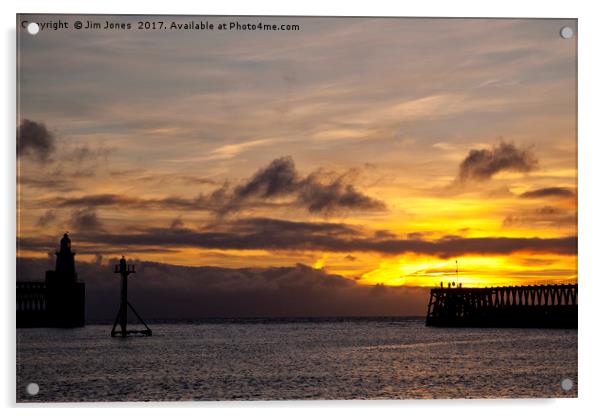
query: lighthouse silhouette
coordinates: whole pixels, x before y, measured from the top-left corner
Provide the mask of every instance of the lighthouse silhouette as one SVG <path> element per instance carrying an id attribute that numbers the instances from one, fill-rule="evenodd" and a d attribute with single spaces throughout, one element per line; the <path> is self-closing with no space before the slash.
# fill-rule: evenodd
<path id="1" fill-rule="evenodd" d="M 60 248 L 56 255 L 56 263 L 55 270 L 50 270 L 46 272 L 45 280 L 46 286 L 46 316 L 49 326 L 64 327 L 85 326 L 85 284 L 82 282 L 78 282 L 74 258 L 76 253 L 71 250 L 71 240 L 66 232 L 60 242 Z"/>

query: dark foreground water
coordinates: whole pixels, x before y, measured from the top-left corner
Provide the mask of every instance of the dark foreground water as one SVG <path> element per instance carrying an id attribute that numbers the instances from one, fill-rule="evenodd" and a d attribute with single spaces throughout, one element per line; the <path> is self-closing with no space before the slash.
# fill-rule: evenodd
<path id="1" fill-rule="evenodd" d="M 415 319 L 381 320 L 321 321 L 320 322 L 281 321 L 154 324 L 152 338 L 111 339 L 109 325 L 91 325 L 78 329 L 17 329 L 17 401 L 116 401 L 338 399 L 474 398 L 521 397 L 577 397 L 577 330 L 499 329 L 446 329 L 425 327 L 423 321 Z M 39 393 L 34 396 L 26 394 L 26 386 L 31 382 L 39 384 Z M 561 381 L 566 378 L 573 380 L 573 388 L 567 392 L 561 388 Z"/>

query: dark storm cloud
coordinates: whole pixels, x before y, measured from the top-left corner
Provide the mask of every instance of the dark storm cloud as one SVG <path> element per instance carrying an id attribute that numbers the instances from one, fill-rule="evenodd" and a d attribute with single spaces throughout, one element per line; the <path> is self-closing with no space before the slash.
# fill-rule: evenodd
<path id="1" fill-rule="evenodd" d="M 121 246 L 108 246 L 99 241 L 98 243 L 90 242 L 84 245 L 78 245 L 77 253 L 82 254 L 96 255 L 100 253 L 104 255 L 122 255 L 128 252 L 144 253 L 155 254 L 153 253 L 168 254 L 178 253 L 181 250 L 166 248 L 161 248 L 146 246 L 135 246 L 131 245 Z M 17 237 L 17 246 L 20 251 L 28 251 L 54 253 L 59 247 L 58 240 L 55 236 L 22 237 Z M 83 236 L 96 233 L 96 231 L 84 230 L 76 230 L 76 232 L 72 232 L 71 235 L 76 235 L 80 241 L 84 240 Z"/>
<path id="2" fill-rule="evenodd" d="M 124 176 L 131 177 L 133 180 L 145 183 L 154 183 L 160 185 L 171 185 L 175 182 L 179 182 L 190 185 L 221 185 L 218 181 L 208 178 L 189 175 L 184 175 L 173 173 L 160 173 L 154 172 L 150 175 L 147 170 L 141 169 L 126 169 L 122 170 L 110 171 L 111 176 L 123 177 Z"/>
<path id="3" fill-rule="evenodd" d="M 71 217 L 71 226 L 76 230 L 85 232 L 90 231 L 100 231 L 104 228 L 95 210 L 90 208 L 85 208 L 78 210 L 74 211 Z"/>
<path id="4" fill-rule="evenodd" d="M 138 208 L 153 209 L 210 209 L 205 204 L 205 198 L 201 196 L 194 198 L 171 197 L 152 199 L 147 199 L 117 194 L 95 194 L 78 197 L 71 197 L 69 198 L 61 197 L 46 201 L 45 203 L 55 204 L 59 207 L 102 207 L 113 206 L 133 209 Z"/>
<path id="5" fill-rule="evenodd" d="M 421 240 L 425 238 L 430 233 L 426 232 L 412 232 L 407 234 L 407 238 L 413 240 Z"/>
<path id="6" fill-rule="evenodd" d="M 18 250 L 34 251 L 43 252 L 49 252 L 57 248 L 54 240 L 52 238 L 40 236 L 35 237 L 17 237 L 17 246 Z"/>
<path id="7" fill-rule="evenodd" d="M 38 189 L 44 189 L 66 191 L 72 191 L 78 189 L 74 184 L 74 180 L 69 179 L 60 178 L 54 177 L 37 178 L 21 176 L 18 179 L 19 186 L 20 185 Z"/>
<path id="8" fill-rule="evenodd" d="M 141 199 L 114 194 L 97 194 L 93 195 L 89 195 L 81 197 L 67 198 L 58 198 L 53 201 L 60 207 L 72 207 L 91 206 L 95 207 L 112 206 L 130 206 L 135 207 L 143 202 Z"/>
<path id="9" fill-rule="evenodd" d="M 537 215 L 546 216 L 552 216 L 563 215 L 568 212 L 567 211 L 567 210 L 550 206 L 544 206 L 544 207 L 536 209 L 535 212 Z"/>
<path id="10" fill-rule="evenodd" d="M 45 201 L 44 204 L 53 204 L 59 207 L 92 207 L 115 206 L 126 208 L 158 209 L 197 210 L 209 211 L 222 215 L 251 208 L 264 207 L 301 206 L 311 213 L 330 214 L 348 210 L 352 211 L 385 210 L 385 204 L 360 192 L 349 181 L 348 175 L 331 176 L 321 171 L 316 171 L 303 178 L 297 171 L 291 157 L 283 157 L 272 161 L 268 166 L 259 170 L 248 180 L 232 189 L 226 183 L 209 194 L 200 194 L 192 198 L 173 196 L 162 198 L 147 199 L 114 194 L 100 194 L 77 197 L 60 197 Z M 286 198 L 283 202 L 278 198 Z"/>
<path id="11" fill-rule="evenodd" d="M 519 226 L 538 227 L 551 227 L 567 225 L 572 225 L 577 226 L 577 213 L 567 209 L 549 206 L 544 206 L 544 207 L 512 214 L 505 217 L 502 224 L 505 227 Z"/>
<path id="12" fill-rule="evenodd" d="M 330 183 L 326 184 L 321 183 L 317 178 L 318 174 L 312 174 L 301 182 L 298 197 L 298 201 L 312 213 L 332 213 L 341 210 L 349 210 L 368 211 L 372 210 L 381 211 L 385 209 L 385 204 L 381 201 L 375 199 L 363 194 L 356 189 L 353 185 L 344 183 L 343 177 L 340 177 Z"/>
<path id="13" fill-rule="evenodd" d="M 187 175 L 177 175 L 176 179 L 190 184 L 205 185 L 216 185 L 217 183 L 215 180 L 203 177 L 199 177 Z M 140 179 L 143 180 L 143 178 Z"/>
<path id="14" fill-rule="evenodd" d="M 81 163 L 101 159 L 105 161 L 108 160 L 109 154 L 111 153 L 111 149 L 108 149 L 100 146 L 95 148 L 91 147 L 87 145 L 76 147 L 73 149 L 63 157 L 63 160 L 72 162 Z"/>
<path id="15" fill-rule="evenodd" d="M 234 197 L 238 199 L 245 199 L 250 197 L 269 198 L 288 195 L 297 190 L 299 181 L 297 172 L 292 158 L 288 157 L 283 157 L 272 161 L 268 166 L 256 172 L 248 182 L 236 188 L 234 192 Z"/>
<path id="16" fill-rule="evenodd" d="M 136 261 L 137 278 L 130 281 L 130 299 L 141 315 L 148 319 L 159 318 L 249 317 L 334 316 L 376 316 L 423 315 L 429 289 L 412 287 L 386 287 L 362 286 L 351 280 L 300 264 L 292 267 L 230 269 L 211 267 L 188 267 L 159 263 Z M 76 262 L 78 278 L 86 283 L 87 316 L 89 320 L 102 319 L 112 319 L 118 307 L 119 293 L 119 284 L 113 277 L 111 266 L 119 259 L 109 259 L 105 264 L 94 262 Z M 20 258 L 18 262 L 18 273 L 21 280 L 42 280 L 45 270 L 53 266 L 47 260 Z"/>
<path id="17" fill-rule="evenodd" d="M 314 172 L 305 177 L 300 176 L 291 157 L 283 157 L 274 160 L 266 167 L 257 172 L 245 183 L 235 188 L 232 198 L 224 207 L 224 212 L 239 210 L 247 201 L 255 199 L 266 200 L 281 197 L 294 197 L 297 205 L 304 206 L 310 213 L 333 213 L 343 210 L 385 210 L 385 204 L 358 191 L 353 184 L 347 183 L 345 175 L 329 178 L 321 171 Z"/>
<path id="18" fill-rule="evenodd" d="M 37 224 L 40 227 L 44 227 L 52 223 L 56 220 L 56 213 L 52 210 L 46 210 L 43 215 L 38 219 Z"/>
<path id="19" fill-rule="evenodd" d="M 171 228 L 179 228 L 184 226 L 184 223 L 181 217 L 178 217 L 171 221 L 170 229 Z"/>
<path id="20" fill-rule="evenodd" d="M 446 258 L 465 254 L 498 255 L 509 254 L 522 251 L 571 255 L 576 254 L 577 242 L 576 237 L 551 238 L 514 238 L 498 237 L 466 238 L 450 236 L 436 240 L 390 238 L 381 238 L 367 234 L 360 229 L 341 224 L 280 221 L 260 219 L 227 223 L 216 229 L 196 230 L 185 228 L 157 228 L 145 229 L 138 232 L 114 234 L 100 232 L 81 235 L 80 240 L 90 243 L 119 247 L 151 247 L 176 248 L 192 247 L 209 249 L 292 250 L 339 252 L 374 252 L 387 255 L 396 255 L 406 253 L 426 254 Z"/>
<path id="21" fill-rule="evenodd" d="M 548 187 L 546 188 L 541 188 L 530 191 L 525 192 L 519 195 L 522 198 L 531 198 L 552 197 L 571 198 L 575 196 L 573 189 L 562 187 Z"/>
<path id="22" fill-rule="evenodd" d="M 55 150 L 55 136 L 46 128 L 45 124 L 32 121 L 24 118 L 18 128 L 17 135 L 17 156 L 32 156 L 43 162 L 47 161 L 52 152 Z"/>
<path id="23" fill-rule="evenodd" d="M 291 236 L 316 235 L 345 236 L 352 236 L 361 231 L 359 228 L 340 223 L 320 222 L 310 222 L 290 221 L 267 218 L 247 218 L 230 222 L 226 224 L 226 229 L 232 232 L 241 233 L 251 233 L 274 234 Z"/>
<path id="24" fill-rule="evenodd" d="M 490 149 L 472 149 L 461 163 L 459 172 L 458 179 L 462 181 L 471 180 L 487 180 L 497 173 L 504 171 L 529 172 L 537 167 L 537 160 L 531 150 L 527 149 L 519 149 L 512 143 L 502 141 L 499 145 L 495 145 Z"/>

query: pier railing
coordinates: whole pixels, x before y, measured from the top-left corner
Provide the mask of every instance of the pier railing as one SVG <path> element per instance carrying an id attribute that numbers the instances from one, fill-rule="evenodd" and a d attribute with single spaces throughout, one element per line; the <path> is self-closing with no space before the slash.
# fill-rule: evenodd
<path id="1" fill-rule="evenodd" d="M 17 327 L 44 327 L 48 326 L 65 327 L 83 326 L 85 322 L 85 284 L 81 282 L 54 284 L 49 284 L 45 282 L 17 281 L 16 288 L 16 319 Z"/>
<path id="2" fill-rule="evenodd" d="M 16 293 L 16 307 L 17 327 L 46 326 L 48 320 L 47 313 L 47 290 L 45 282 L 25 282 L 17 282 Z"/>
<path id="3" fill-rule="evenodd" d="M 46 308 L 46 284 L 43 282 L 17 282 L 17 287 L 16 308 L 17 312 L 43 312 Z"/>

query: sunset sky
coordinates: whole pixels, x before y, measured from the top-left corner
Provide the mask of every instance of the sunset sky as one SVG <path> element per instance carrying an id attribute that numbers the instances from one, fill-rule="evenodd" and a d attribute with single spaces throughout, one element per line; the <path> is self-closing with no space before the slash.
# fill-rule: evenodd
<path id="1" fill-rule="evenodd" d="M 576 36 L 565 40 L 558 35 L 564 25 L 577 29 L 575 20 L 544 20 L 210 17 L 193 19 L 217 24 L 230 21 L 299 24 L 301 31 L 255 32 L 229 31 L 45 30 L 34 36 L 19 30 L 18 69 L 18 256 L 46 258 L 66 230 L 70 232 L 79 261 L 103 264 L 116 255 L 177 266 L 208 266 L 233 269 L 307 266 L 366 285 L 432 286 L 455 279 L 456 259 L 459 265 L 459 280 L 469 286 L 572 279 L 577 277 L 577 179 Z M 97 21 L 138 22 L 139 16 L 20 16 L 26 21 Z M 188 22 L 190 17 L 157 17 L 153 20 Z"/>

